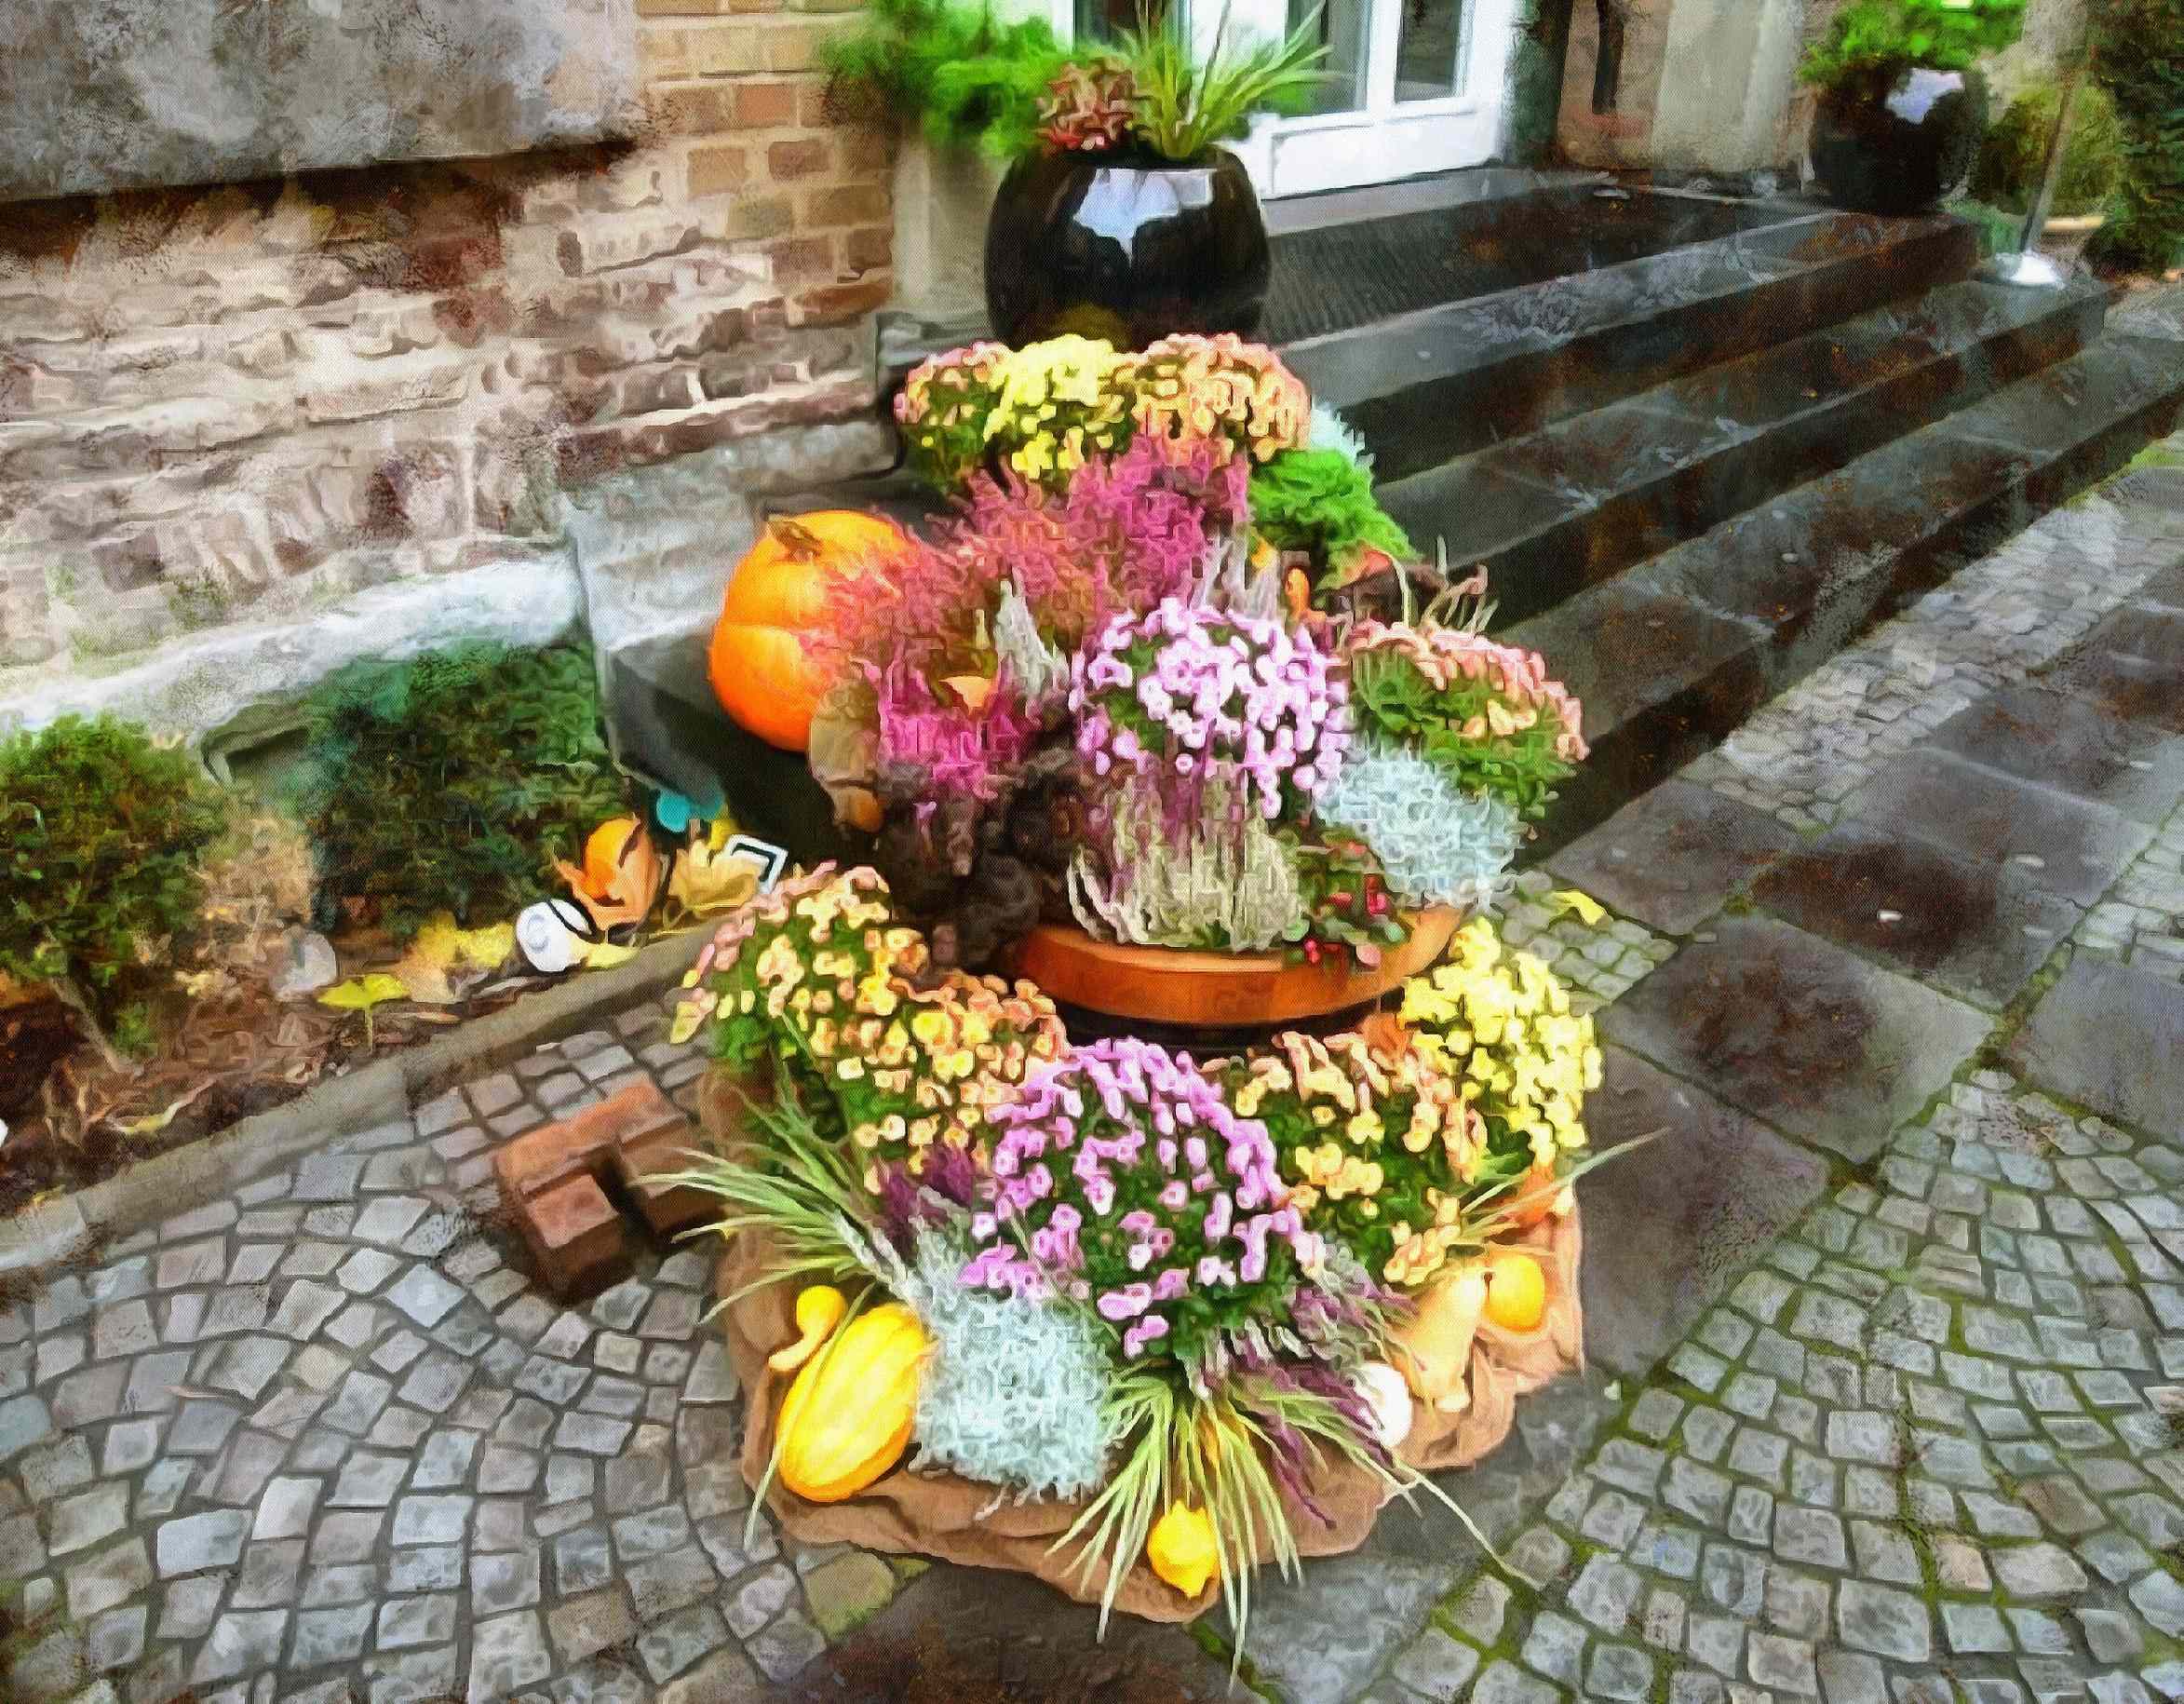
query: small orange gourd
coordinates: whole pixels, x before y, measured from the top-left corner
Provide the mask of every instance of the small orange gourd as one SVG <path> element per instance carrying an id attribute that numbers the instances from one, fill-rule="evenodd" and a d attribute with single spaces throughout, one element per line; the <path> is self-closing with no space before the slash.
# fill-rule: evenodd
<path id="1" fill-rule="evenodd" d="M 808 1501 L 829 1504 L 854 1495 L 891 1470 L 909 1444 L 914 1421 L 921 1364 L 932 1346 L 914 1314 L 901 1304 L 888 1303 L 860 1315 L 801 1367 L 783 1402 L 778 1417 L 779 1477 L 787 1489 Z"/>
<path id="2" fill-rule="evenodd" d="M 830 591 L 837 576 L 884 569 L 908 548 L 907 537 L 896 523 L 883 516 L 852 510 L 830 510 L 773 520 L 731 575 L 708 651 L 708 676 L 718 699 L 737 724 L 779 749 L 801 751 L 808 747 L 813 714 L 829 683 L 827 672 L 811 655 L 810 642 L 825 626 Z"/>

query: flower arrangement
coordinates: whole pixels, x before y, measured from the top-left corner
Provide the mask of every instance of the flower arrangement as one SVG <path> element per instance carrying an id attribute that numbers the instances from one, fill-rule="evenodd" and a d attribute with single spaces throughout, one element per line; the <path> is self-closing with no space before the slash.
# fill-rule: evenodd
<path id="1" fill-rule="evenodd" d="M 1582 1114 L 1584 1096 L 1600 1084 L 1602 1062 L 1591 1018 L 1571 1012 L 1567 986 L 1536 956 L 1506 948 L 1490 923 L 1480 917 L 1458 932 L 1446 963 L 1406 985 L 1399 1014 L 1425 1062 L 1462 1081 L 1464 1099 L 1484 1122 L 1488 1164 L 1504 1179 L 1530 1170 L 1553 1176 L 1586 1143 Z"/>
<path id="2" fill-rule="evenodd" d="M 972 1220 L 981 1247 L 966 1269 L 965 1282 L 1042 1299 L 1058 1291 L 1092 1309 L 1119 1332 L 1121 1358 L 1171 1357 L 1194 1364 L 1219 1337 L 1283 1308 L 1296 1281 L 1322 1266 L 1325 1248 L 1287 1200 L 1265 1127 L 1237 1116 L 1192 1060 L 1148 1043 L 1125 1038 L 1081 1048 L 1028 1079 L 1014 1101 L 993 1109 L 992 1205 Z"/>
<path id="3" fill-rule="evenodd" d="M 1447 1315 L 1446 1285 L 1474 1295 L 1509 1258 L 1515 1227 L 1538 1213 L 1564 1212 L 1584 1142 L 1581 1098 L 1598 1078 L 1598 1047 L 1550 972 L 1474 923 L 1449 964 L 1405 987 L 1401 1021 L 1322 1039 L 1295 1034 L 1214 1064 L 1127 1036 L 1069 1048 L 1023 990 L 984 1003 L 959 980 L 922 991 L 915 973 L 930 957 L 870 871 L 804 877 L 730 920 L 699 973 L 721 1059 L 809 1059 L 867 1067 L 846 1078 L 922 1106 L 948 1099 L 967 1141 L 865 1140 L 870 1108 L 847 1101 L 839 1073 L 822 1087 L 839 1119 L 790 1072 L 749 1116 L 757 1151 L 708 1161 L 673 1179 L 721 1197 L 725 1236 L 763 1233 L 774 1253 L 756 1281 L 820 1281 L 796 1310 L 803 1339 L 775 1359 L 813 1364 L 814 1388 L 836 1404 L 857 1402 L 850 1374 L 826 1368 L 829 1346 L 870 1316 L 851 1354 L 896 1366 L 874 1344 L 923 1346 L 909 1396 L 886 1371 L 885 1419 L 856 1434 L 859 1487 L 910 1451 L 910 1474 L 952 1473 L 1023 1503 L 1062 1502 L 1053 1528 L 1070 1575 L 1108 1604 L 1140 1566 L 1192 1597 L 1216 1579 L 1241 1625 L 1259 1562 L 1295 1566 L 1298 1521 L 1332 1521 L 1316 1489 L 1333 1468 L 1395 1492 L 1436 1493 L 1399 1453 L 1413 1423 L 1403 1384 L 1426 1391 L 1429 1370 L 1404 1351 L 1412 1305 Z M 809 1467 L 814 1426 L 850 1427 L 852 1412 L 812 1417 L 792 1395 L 775 1419 L 774 1459 L 799 1449 L 790 1496 L 852 1494 Z M 981 1070 L 975 1038 L 1008 1024 L 1031 1036 L 1015 1068 Z M 1470 1361 L 1462 1356 L 1429 1388 L 1462 1387 Z M 836 1005 L 816 1010 L 822 978 Z"/>
<path id="4" fill-rule="evenodd" d="M 1486 1128 L 1453 1077 L 1422 1053 L 1406 1048 L 1389 1060 L 1355 1032 L 1327 1040 L 1292 1033 L 1277 1036 L 1267 1048 L 1226 1067 L 1225 1085 L 1235 1111 L 1264 1122 L 1295 1205 L 1313 1228 L 1350 1248 L 1378 1281 L 1397 1289 L 1414 1290 L 1437 1275 L 1454 1250 L 1484 1239 L 1466 1217 L 1466 1195 L 1476 1183 L 1486 1149 Z"/>
<path id="5" fill-rule="evenodd" d="M 1374 744 L 1354 752 L 1317 803 L 1327 822 L 1355 832 L 1383 872 L 1388 888 L 1405 904 L 1477 908 L 1495 897 L 1521 842 L 1522 829 L 1516 808 L 1496 793 L 1459 791 L 1443 770 L 1415 751 Z"/>
<path id="6" fill-rule="evenodd" d="M 1481 629 L 1488 607 L 1482 603 L 1462 619 L 1441 619 L 1432 609 L 1415 622 L 1361 621 L 1348 634 L 1345 657 L 1359 725 L 1389 741 L 1413 747 L 1462 792 L 1492 794 L 1528 819 L 1542 816 L 1557 784 L 1587 755 L 1579 702 L 1547 674 L 1540 655 L 1490 640 Z M 1455 597 L 1485 590 L 1483 575 L 1451 590 Z"/>
<path id="7" fill-rule="evenodd" d="M 1034 987 L 951 970 L 930 980 L 927 941 L 897 919 L 883 881 L 870 869 L 824 871 L 787 883 L 723 922 L 693 971 L 694 993 L 678 1024 L 686 1033 L 714 1015 L 713 1056 L 741 1074 L 762 1073 L 770 1063 L 785 1071 L 813 1104 L 831 1105 L 843 1136 L 864 1156 L 872 1187 L 883 1164 L 899 1163 L 919 1177 L 937 1154 L 953 1150 L 983 1164 L 986 1115 L 1034 1064 L 1058 1056 L 1064 1037 L 1054 1007 Z"/>
<path id="8" fill-rule="evenodd" d="M 1072 63 L 1049 84 L 1047 94 L 1040 102 L 1040 140 L 1050 149 L 1072 152 L 1107 152 L 1121 146 L 1132 133 L 1139 96 L 1129 67 L 1112 60 L 1097 60 L 1088 63 Z"/>
<path id="9" fill-rule="evenodd" d="M 1340 771 L 1351 739 L 1346 684 L 1308 631 L 1290 633 L 1276 622 L 1167 599 L 1144 615 L 1118 615 L 1096 633 L 1073 662 L 1069 709 L 1078 717 L 1077 751 L 1096 778 L 1174 778 L 1196 798 L 1211 775 L 1234 777 L 1237 806 L 1271 819 L 1309 805 Z"/>
<path id="10" fill-rule="evenodd" d="M 1129 363 L 1122 377 L 1132 394 L 1131 412 L 1138 431 L 1168 447 L 1173 453 L 1189 453 L 1202 443 L 1217 442 L 1255 465 L 1268 462 L 1279 452 L 1301 447 L 1309 426 L 1310 401 L 1302 383 L 1268 349 L 1226 332 L 1209 336 L 1189 333 L 1172 335 L 1153 343 Z"/>
<path id="11" fill-rule="evenodd" d="M 1229 336 L 1173 335 L 1133 356 L 1077 336 L 1011 350 L 985 343 L 924 362 L 897 401 L 914 466 L 954 498 L 953 508 L 884 569 L 893 598 L 872 597 L 870 575 L 834 582 L 827 626 L 840 680 L 829 716 L 829 780 L 845 820 L 879 819 L 875 860 L 944 965 L 980 968 L 1034 923 L 1069 921 L 1120 944 L 1284 953 L 1299 961 L 1377 967 L 1423 908 L 1475 909 L 1492 900 L 1526 831 L 1584 752 L 1579 707 L 1535 656 L 1487 637 L 1483 579 L 1447 589 L 1416 614 L 1408 611 L 1412 574 L 1440 580 L 1374 497 L 1370 453 L 1269 349 Z M 1356 583 L 1368 576 L 1404 594 L 1403 619 L 1358 618 Z"/>

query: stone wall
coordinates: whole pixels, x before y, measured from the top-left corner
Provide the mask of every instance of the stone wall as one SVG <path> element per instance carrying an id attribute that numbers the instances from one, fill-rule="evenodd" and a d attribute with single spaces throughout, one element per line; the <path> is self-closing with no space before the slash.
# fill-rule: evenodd
<path id="1" fill-rule="evenodd" d="M 355 654 L 396 654 L 472 632 L 542 639 L 579 619 L 588 596 L 565 531 L 565 490 L 704 451 L 752 489 L 722 490 L 721 573 L 762 491 L 813 482 L 881 462 L 871 315 L 891 292 L 890 137 L 829 113 L 816 55 L 843 0 L 637 0 L 646 122 L 640 142 L 475 163 L 372 168 L 269 183 L 16 205 L 0 219 L 0 722 L 115 706 L 195 736 L 277 710 L 303 684 Z"/>

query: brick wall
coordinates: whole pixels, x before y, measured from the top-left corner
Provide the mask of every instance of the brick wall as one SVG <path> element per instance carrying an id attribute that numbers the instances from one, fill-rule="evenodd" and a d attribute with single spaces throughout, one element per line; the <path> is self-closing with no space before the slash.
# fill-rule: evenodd
<path id="1" fill-rule="evenodd" d="M 816 60 L 839 0 L 638 0 L 651 130 L 637 145 L 455 166 L 374 169 L 295 182 L 0 208 L 0 716 L 248 624 L 286 624 L 304 645 L 330 612 L 368 588 L 530 563 L 567 573 L 559 492 L 568 484 L 791 426 L 868 413 L 874 403 L 870 316 L 890 294 L 889 135 L 830 115 Z"/>

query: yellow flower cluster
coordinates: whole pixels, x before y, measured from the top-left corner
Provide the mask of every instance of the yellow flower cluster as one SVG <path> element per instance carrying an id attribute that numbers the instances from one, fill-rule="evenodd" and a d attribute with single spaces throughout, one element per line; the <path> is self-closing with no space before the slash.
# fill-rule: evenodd
<path id="1" fill-rule="evenodd" d="M 985 1111 L 1009 1097 L 1032 1065 L 1059 1056 L 1066 1042 L 1054 1005 L 1032 985 L 953 970 L 934 979 L 925 937 L 897 920 L 884 881 L 870 868 L 799 878 L 744 908 L 724 923 L 693 975 L 699 991 L 683 1010 L 720 1018 L 714 1053 L 739 1069 L 756 1068 L 770 1057 L 789 1059 L 815 1075 L 839 1107 L 846 1133 L 869 1156 L 869 1182 L 882 1161 L 902 1160 L 919 1173 L 936 1143 L 963 1149 L 983 1163 Z"/>
<path id="2" fill-rule="evenodd" d="M 999 364 L 997 400 L 983 427 L 988 440 L 1010 444 L 1007 462 L 1019 474 L 1034 481 L 1069 474 L 1095 453 L 1112 453 L 1125 446 L 1132 433 L 1127 387 L 1114 381 L 1128 360 L 1104 341 L 1069 334 L 1017 349 Z"/>
<path id="3" fill-rule="evenodd" d="M 1180 333 L 1155 342 L 1136 358 L 1131 376 L 1136 394 L 1134 411 L 1138 431 L 1187 452 L 1210 440 L 1226 443 L 1233 452 L 1263 464 L 1280 451 L 1301 447 L 1309 432 L 1310 402 L 1304 385 L 1270 349 L 1225 332 L 1211 337 Z"/>
<path id="4" fill-rule="evenodd" d="M 1560 1155 L 1584 1148 L 1583 1097 L 1600 1083 L 1601 1059 L 1591 1019 L 1571 1013 L 1567 988 L 1540 959 L 1504 947 L 1487 919 L 1479 917 L 1457 933 L 1448 961 L 1406 985 L 1399 1016 L 1415 1033 L 1413 1045 L 1421 1054 L 1459 1084 L 1463 1100 L 1486 1117 L 1491 1136 L 1517 1138 L 1528 1144 L 1533 1165 L 1552 1170 Z"/>
<path id="5" fill-rule="evenodd" d="M 1231 1067 L 1226 1087 L 1237 1114 L 1265 1122 L 1293 1203 L 1315 1228 L 1346 1243 L 1383 1283 L 1408 1289 L 1424 1283 L 1469 1237 L 1464 1218 L 1464 1188 L 1476 1178 L 1485 1152 L 1486 1127 L 1452 1081 L 1425 1056 L 1409 1049 L 1390 1058 L 1355 1032 L 1322 1039 L 1292 1033 L 1277 1036 L 1266 1050 Z"/>

